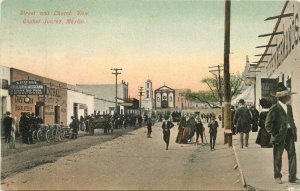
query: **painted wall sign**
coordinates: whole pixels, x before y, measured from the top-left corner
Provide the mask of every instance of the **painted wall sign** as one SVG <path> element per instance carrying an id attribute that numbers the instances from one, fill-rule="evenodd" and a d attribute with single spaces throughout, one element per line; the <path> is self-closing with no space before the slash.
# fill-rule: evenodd
<path id="1" fill-rule="evenodd" d="M 43 95 L 44 91 L 44 87 L 42 83 L 40 81 L 28 80 L 22 80 L 13 82 L 12 83 L 9 87 L 9 95 Z"/>

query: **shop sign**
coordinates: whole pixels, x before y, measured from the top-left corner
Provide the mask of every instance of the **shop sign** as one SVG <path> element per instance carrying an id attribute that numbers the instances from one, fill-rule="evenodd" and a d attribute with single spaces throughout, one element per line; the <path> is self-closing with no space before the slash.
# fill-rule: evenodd
<path id="1" fill-rule="evenodd" d="M 43 95 L 44 93 L 44 86 L 41 81 L 27 80 L 19 80 L 21 81 L 16 81 L 12 83 L 9 87 L 9 95 Z"/>

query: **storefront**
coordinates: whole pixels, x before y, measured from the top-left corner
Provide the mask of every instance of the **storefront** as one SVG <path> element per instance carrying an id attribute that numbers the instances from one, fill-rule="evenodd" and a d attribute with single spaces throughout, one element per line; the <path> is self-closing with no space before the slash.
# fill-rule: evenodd
<path id="1" fill-rule="evenodd" d="M 298 93 L 292 96 L 291 104 L 293 108 L 296 126 L 300 126 L 300 85 L 298 84 L 300 80 L 300 18 L 300 2 L 294 1 L 286 1 L 281 13 L 276 17 L 277 21 L 272 34 L 270 37 L 269 42 L 256 68 L 260 71 L 256 76 L 256 103 L 257 107 L 260 99 L 269 95 L 272 90 L 277 88 L 273 86 L 279 82 L 283 82 L 288 89 Z"/>
<path id="2" fill-rule="evenodd" d="M 2 121 L 5 116 L 6 112 L 11 112 L 11 100 L 9 95 L 8 88 L 10 84 L 10 68 L 2 66 L 0 66 L 0 103 L 1 101 L 0 108 L 0 118 L 1 132 L 4 132 L 3 127 Z"/>
<path id="3" fill-rule="evenodd" d="M 76 116 L 79 120 L 81 116 L 84 117 L 85 117 L 94 113 L 94 96 L 90 94 L 88 94 L 82 91 L 79 87 L 70 85 L 67 85 L 68 90 L 67 91 L 67 125 L 71 123 L 71 116 Z"/>
<path id="4" fill-rule="evenodd" d="M 20 118 L 22 112 L 33 113 L 37 116 L 39 116 L 44 119 L 44 123 L 49 124 L 59 123 L 59 125 L 62 121 L 65 125 L 67 122 L 67 84 L 65 83 L 54 80 L 36 75 L 23 71 L 11 67 L 11 84 L 9 88 L 9 94 L 11 97 L 11 110 L 13 114 L 17 117 L 17 125 Z"/>

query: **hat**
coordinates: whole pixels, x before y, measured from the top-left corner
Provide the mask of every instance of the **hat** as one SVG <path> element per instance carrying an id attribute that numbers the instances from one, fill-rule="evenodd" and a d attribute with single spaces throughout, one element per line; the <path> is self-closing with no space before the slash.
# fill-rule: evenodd
<path id="1" fill-rule="evenodd" d="M 212 119 L 216 119 L 216 115 L 215 117 L 213 114 Z"/>
<path id="2" fill-rule="evenodd" d="M 272 96 L 277 97 L 281 97 L 288 96 L 294 94 L 296 94 L 296 92 L 291 92 L 286 88 L 282 82 L 280 82 L 277 87 L 276 92 L 275 94 L 271 94 Z"/>
<path id="3" fill-rule="evenodd" d="M 240 99 L 238 103 L 240 103 L 244 104 L 245 103 L 244 99 Z"/>
<path id="4" fill-rule="evenodd" d="M 12 114 L 8 111 L 8 112 L 5 113 L 8 115 Z"/>

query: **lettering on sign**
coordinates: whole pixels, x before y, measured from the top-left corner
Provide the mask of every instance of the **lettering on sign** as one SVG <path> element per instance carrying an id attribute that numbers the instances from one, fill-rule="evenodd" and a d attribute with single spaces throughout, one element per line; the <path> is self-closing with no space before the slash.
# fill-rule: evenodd
<path id="1" fill-rule="evenodd" d="M 275 53 L 272 56 L 269 62 L 267 67 L 268 75 L 271 75 L 282 63 L 293 50 L 298 46 L 300 39 L 300 31 L 299 27 L 300 27 L 299 12 L 295 12 L 291 22 L 288 26 L 284 26 L 285 30 L 281 42 L 278 42 L 277 45 Z"/>
<path id="2" fill-rule="evenodd" d="M 27 111 L 25 112 L 33 111 L 32 107 L 30 106 L 29 106 L 15 105 L 15 110 L 18 111 Z"/>
<path id="3" fill-rule="evenodd" d="M 40 81 L 28 80 L 22 80 L 13 82 L 12 83 L 9 87 L 9 94 L 12 95 L 42 95 L 44 92 L 44 87 Z"/>
<path id="4" fill-rule="evenodd" d="M 28 97 L 15 96 L 15 103 L 20 103 L 33 104 L 33 99 Z"/>

